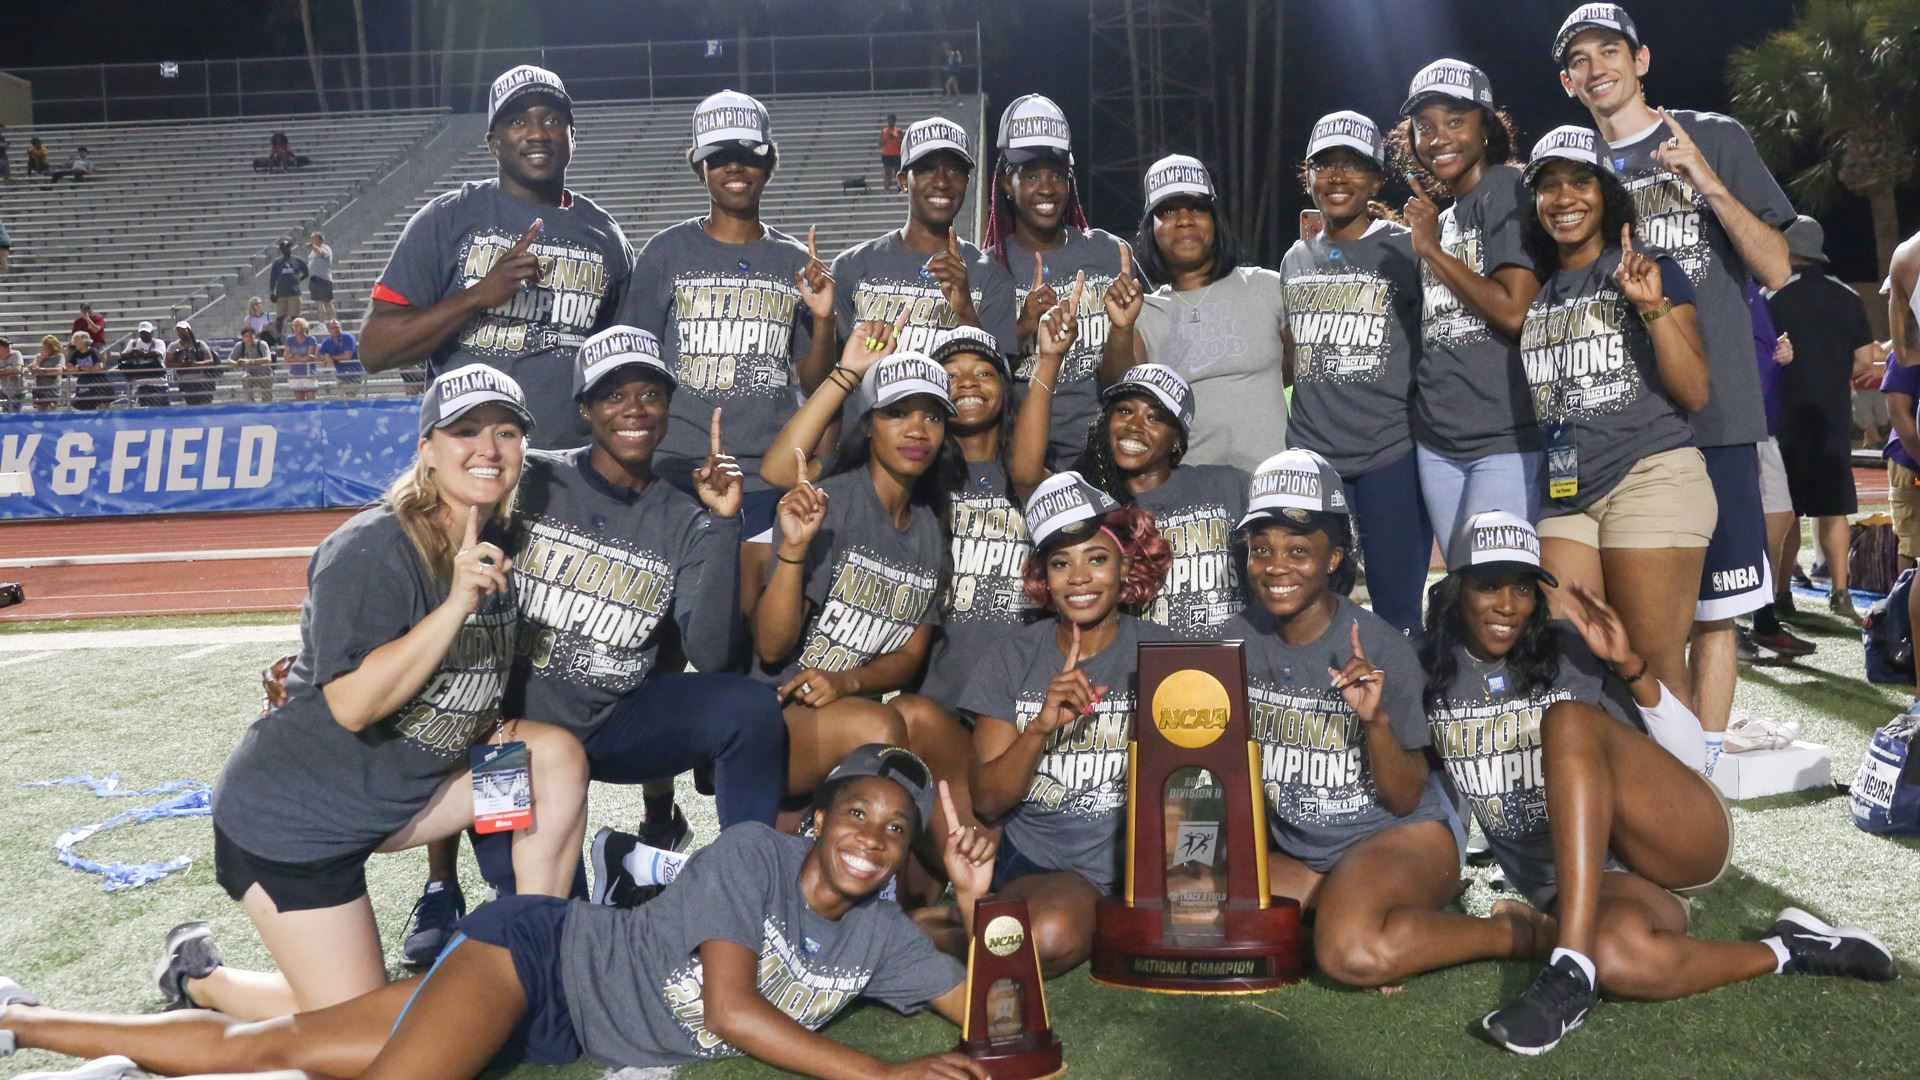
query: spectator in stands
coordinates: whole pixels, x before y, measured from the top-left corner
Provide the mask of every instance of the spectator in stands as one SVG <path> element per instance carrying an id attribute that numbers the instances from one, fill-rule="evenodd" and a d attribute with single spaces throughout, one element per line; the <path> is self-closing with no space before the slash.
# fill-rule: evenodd
<path id="1" fill-rule="evenodd" d="M 259 296 L 249 298 L 247 314 L 243 317 L 243 326 L 251 328 L 260 342 L 276 349 L 282 341 L 276 330 L 276 319 L 264 311 L 264 301 Z"/>
<path id="2" fill-rule="evenodd" d="M 129 397 L 140 407 L 164 407 L 170 404 L 164 348 L 154 337 L 154 323 L 144 321 L 138 324 L 136 333 L 121 345 L 116 368 L 121 374 Z"/>
<path id="3" fill-rule="evenodd" d="M 198 339 L 189 322 L 182 320 L 176 323 L 176 341 L 167 349 L 166 366 L 181 373 L 175 376 L 184 403 L 189 406 L 212 404 L 218 378 L 217 366 L 219 361 L 212 347 Z"/>
<path id="4" fill-rule="evenodd" d="M 31 137 L 27 156 L 27 175 L 49 175 L 49 153 L 38 137 Z"/>
<path id="5" fill-rule="evenodd" d="M 1817 519 L 1816 535 L 1831 574 L 1829 610 L 1847 620 L 1859 621 L 1848 590 L 1849 516 L 1858 510 L 1851 465 L 1852 381 L 1879 359 L 1863 301 L 1851 288 L 1828 273 L 1821 225 L 1809 216 L 1801 215 L 1785 229 L 1793 275 L 1767 298 L 1776 328 L 1788 335 L 1794 345 L 1794 362 L 1780 371 L 1781 411 L 1778 437 L 1795 513 Z"/>
<path id="6" fill-rule="evenodd" d="M 255 327 L 249 324 L 242 327 L 239 340 L 230 352 L 229 363 L 241 371 L 243 396 L 248 402 L 271 403 L 274 399 L 272 376 L 272 355 L 270 347 L 263 341 Z"/>
<path id="7" fill-rule="evenodd" d="M 72 336 L 66 355 L 66 370 L 77 375 L 77 383 L 71 403 L 73 409 L 83 411 L 99 410 L 110 405 L 114 397 L 114 390 L 111 378 L 108 374 L 102 348 L 84 331 L 76 331 Z"/>
<path id="8" fill-rule="evenodd" d="M 94 172 L 88 154 L 88 148 L 82 145 L 70 159 L 65 169 L 49 172 L 50 181 L 56 183 L 61 179 L 70 177 L 77 183 L 86 179 Z"/>
<path id="9" fill-rule="evenodd" d="M 42 338 L 40 352 L 28 366 L 29 373 L 33 375 L 32 396 L 36 412 L 51 412 L 58 407 L 61 373 L 65 366 L 65 357 L 60 340 L 56 335 L 48 334 Z"/>
<path id="10" fill-rule="evenodd" d="M 943 63 L 943 91 L 946 96 L 959 96 L 961 92 L 960 87 L 960 79 L 963 57 L 958 47 L 947 42 L 943 47 L 944 56 Z"/>
<path id="11" fill-rule="evenodd" d="M 0 412 L 11 414 L 19 412 L 24 399 L 23 360 L 13 351 L 9 339 L 0 338 Z"/>
<path id="12" fill-rule="evenodd" d="M 320 316 L 330 321 L 338 317 L 333 301 L 333 282 L 331 276 L 331 262 L 334 252 L 321 233 L 315 231 L 308 240 L 309 293 Z"/>
<path id="13" fill-rule="evenodd" d="M 292 254 L 291 241 L 282 240 L 278 245 L 279 256 L 269 268 L 270 295 L 276 303 L 275 334 L 285 334 L 285 321 L 301 315 L 301 283 L 311 275 L 307 261 Z"/>
<path id="14" fill-rule="evenodd" d="M 10 272 L 11 239 L 3 224 L 0 224 L 0 273 Z"/>
<path id="15" fill-rule="evenodd" d="M 333 368 L 339 396 L 343 398 L 358 398 L 362 396 L 365 379 L 365 369 L 359 357 L 357 339 L 351 334 L 344 331 L 339 319 L 330 319 L 327 324 L 329 335 L 318 344 L 318 352 Z"/>
<path id="16" fill-rule="evenodd" d="M 4 134 L 5 124 L 0 124 L 0 180 L 11 180 L 11 166 L 8 154 L 9 143 Z"/>
<path id="17" fill-rule="evenodd" d="M 879 141 L 885 191 L 890 193 L 898 190 L 898 175 L 900 171 L 900 164 L 903 130 L 897 125 L 897 115 L 890 113 L 886 118 Z"/>
<path id="18" fill-rule="evenodd" d="M 635 260 L 627 238 L 610 215 L 566 183 L 566 171 L 575 147 L 572 100 L 557 74 L 524 64 L 500 75 L 489 92 L 487 144 L 497 163 L 497 177 L 438 195 L 411 218 L 372 291 L 370 310 L 363 327 L 362 358 L 371 373 L 428 361 L 430 375 L 479 361 L 505 371 L 520 382 L 536 424 L 530 435 L 534 449 L 564 449 L 586 444 L 589 429 L 572 397 L 570 365 L 581 341 L 610 324 Z"/>
<path id="19" fill-rule="evenodd" d="M 85 332 L 91 337 L 95 346 L 104 348 L 107 342 L 105 319 L 95 313 L 90 303 L 84 302 L 80 305 L 79 313 L 73 322 L 71 329 L 73 333 Z"/>
<path id="20" fill-rule="evenodd" d="M 317 396 L 316 370 L 319 351 L 318 342 L 310 335 L 308 322 L 302 318 L 295 318 L 292 323 L 292 329 L 283 346 L 283 356 L 288 376 L 288 384 L 294 401 L 314 401 Z"/>
<path id="21" fill-rule="evenodd" d="M 274 132 L 270 139 L 270 151 L 266 160 L 267 170 L 273 172 L 284 172 L 298 167 L 303 163 L 299 157 L 291 148 L 288 136 L 283 132 Z"/>

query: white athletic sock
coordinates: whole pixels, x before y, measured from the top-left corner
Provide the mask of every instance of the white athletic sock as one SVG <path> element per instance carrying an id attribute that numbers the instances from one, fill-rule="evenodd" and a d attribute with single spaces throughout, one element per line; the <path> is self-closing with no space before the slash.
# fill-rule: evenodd
<path id="1" fill-rule="evenodd" d="M 643 844 L 638 844 L 622 860 L 623 867 L 639 886 L 665 886 L 673 881 L 689 857 L 687 854 L 670 851 Z"/>
<path id="2" fill-rule="evenodd" d="M 1579 952 L 1565 948 L 1556 948 L 1549 956 L 1549 965 L 1557 964 L 1562 958 L 1570 958 L 1587 977 L 1590 988 L 1597 987 L 1597 975 L 1595 967 L 1591 959 Z"/>
<path id="3" fill-rule="evenodd" d="M 1722 755 L 1724 747 L 1724 732 L 1705 732 L 1705 766 L 1701 773 L 1710 779 L 1713 775 L 1716 766 Z"/>
<path id="4" fill-rule="evenodd" d="M 11 1031 L 0 1029 L 0 1057 L 7 1057 L 12 1055 L 17 1048 L 14 1035 Z"/>
<path id="5" fill-rule="evenodd" d="M 1775 935 L 1761 939 L 1761 943 L 1766 945 L 1776 954 L 1776 967 L 1774 973 L 1782 973 L 1790 958 L 1790 954 L 1781 939 Z"/>

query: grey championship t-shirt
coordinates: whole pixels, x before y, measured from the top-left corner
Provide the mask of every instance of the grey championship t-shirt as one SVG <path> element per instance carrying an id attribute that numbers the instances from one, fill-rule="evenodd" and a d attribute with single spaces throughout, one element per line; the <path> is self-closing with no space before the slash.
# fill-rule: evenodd
<path id="1" fill-rule="evenodd" d="M 1122 613 L 1113 643 L 1095 655 L 1082 657 L 1078 666 L 1094 686 L 1109 687 L 1090 715 L 1084 715 L 1051 733 L 1026 796 L 1004 820 L 1004 837 L 1019 853 L 1044 869 L 1079 872 L 1103 892 L 1110 890 L 1119 873 L 1128 750 L 1136 708 L 1139 642 L 1173 640 L 1175 634 Z M 988 658 L 975 668 L 959 702 L 967 712 L 1008 721 L 1020 732 L 1037 718 L 1053 679 L 1061 672 L 1067 657 L 1058 647 L 1056 621 L 1049 618 L 1005 635 Z"/>
<path id="2" fill-rule="evenodd" d="M 1638 211 L 1637 239 L 1672 254 L 1696 290 L 1697 317 L 1710 365 L 1710 393 L 1707 407 L 1691 418 L 1696 444 L 1703 447 L 1763 442 L 1767 437 L 1763 404 L 1752 348 L 1751 316 L 1742 291 L 1749 272 L 1704 196 L 1652 158 L 1653 153 L 1670 134 L 1664 121 L 1637 137 L 1613 146 L 1602 155 L 1630 193 Z M 1780 229 L 1794 220 L 1797 212 L 1760 157 L 1749 134 L 1738 121 L 1718 113 L 1674 109 L 1667 112 L 1684 127 L 1708 163 L 1737 200 L 1763 222 Z"/>
<path id="3" fill-rule="evenodd" d="M 1282 259 L 1286 319 L 1294 342 L 1293 411 L 1287 431 L 1287 446 L 1319 452 L 1344 477 L 1358 476 L 1399 460 L 1412 451 L 1414 398 L 1413 351 L 1420 332 L 1420 271 L 1407 228 L 1377 220 L 1365 235 L 1353 241 L 1336 242 L 1323 233 L 1309 241 L 1297 241 Z"/>
<path id="4" fill-rule="evenodd" d="M 1120 246 L 1125 242 L 1103 230 L 1093 229 L 1085 233 L 1070 227 L 1063 229 L 1064 243 L 1060 248 L 1041 254 L 1047 282 L 1064 303 L 1071 300 L 1077 273 L 1086 273 L 1075 343 L 1063 359 L 1058 380 L 1053 388 L 1048 458 L 1053 468 L 1069 468 L 1086 445 L 1088 426 L 1099 413 L 1097 375 L 1103 347 L 1110 334 L 1110 322 L 1101 298 L 1120 273 Z M 1009 234 L 1002 242 L 1007 258 L 1005 266 L 1012 282 L 1015 322 L 1031 288 L 1034 255 Z M 1030 393 L 1036 342 L 997 339 L 1003 352 L 1014 359 L 1020 406 Z"/>
<path id="5" fill-rule="evenodd" d="M 1527 313 L 1522 335 L 1522 354 L 1538 420 L 1547 432 L 1559 424 L 1571 425 L 1579 479 L 1574 496 L 1544 500 L 1543 518 L 1580 511 L 1610 491 L 1643 458 L 1695 442 L 1687 419 L 1660 386 L 1653 343 L 1632 302 L 1620 292 L 1612 276 L 1622 257 L 1618 248 L 1610 248 L 1584 268 L 1556 271 L 1542 286 Z M 1693 302 L 1692 290 L 1676 263 L 1657 253 L 1666 297 L 1677 305 Z"/>
<path id="6" fill-rule="evenodd" d="M 679 625 L 685 655 L 699 671 L 722 671 L 730 661 L 738 608 L 739 517 L 717 518 L 690 497 L 658 478 L 639 493 L 610 485 L 593 470 L 585 447 L 566 452 L 529 451 L 519 489 L 511 570 L 520 614 L 518 652 L 505 701 L 508 715 L 564 726 L 582 738 L 596 730 L 623 696 L 641 685 L 654 669 L 662 620 L 670 615 Z"/>
<path id="7" fill-rule="evenodd" d="M 1456 649 L 1457 674 L 1430 709 L 1431 745 L 1444 764 L 1458 792 L 1467 801 L 1511 883 L 1537 905 L 1551 897 L 1555 880 L 1552 841 L 1547 811 L 1540 724 L 1548 705 L 1570 700 L 1597 706 L 1621 721 L 1639 729 L 1638 711 L 1622 683 L 1610 678 L 1578 633 L 1565 623 L 1551 623 L 1562 656 L 1557 676 L 1550 684 L 1524 696 L 1505 665 L 1478 661 L 1462 647 Z"/>
<path id="8" fill-rule="evenodd" d="M 1247 663 L 1249 716 L 1253 739 L 1259 745 L 1271 836 L 1279 850 L 1324 873 L 1350 848 L 1387 826 L 1444 819 L 1448 812 L 1438 786 L 1427 785 L 1415 810 L 1399 818 L 1380 803 L 1368 761 L 1365 726 L 1331 684 L 1328 668 L 1342 668 L 1352 659 L 1351 632 L 1357 622 L 1368 661 L 1385 673 L 1382 706 L 1395 739 L 1404 749 L 1419 750 L 1429 745 L 1428 719 L 1420 701 L 1424 680 L 1417 656 L 1402 633 L 1345 597 L 1339 597 L 1329 628 L 1313 642 L 1295 647 L 1280 638 L 1271 615 L 1262 607 L 1252 606 L 1221 629 L 1221 638 L 1243 640 Z"/>
<path id="9" fill-rule="evenodd" d="M 811 348 L 811 317 L 793 277 L 807 265 L 807 248 L 800 241 L 769 227 L 760 239 L 746 244 L 723 243 L 707 234 L 696 217 L 662 230 L 642 247 L 617 322 L 654 332 L 678 383 L 671 402 L 670 425 L 655 461 L 656 472 L 683 488 L 708 455 L 711 410 L 723 407 L 723 433 L 728 452 L 738 457 L 748 491 L 766 490 L 759 472 L 762 458 L 803 397 L 794 367 Z"/>
<path id="10" fill-rule="evenodd" d="M 919 693 L 950 708 L 958 702 L 965 682 L 997 641 L 1038 613 L 1025 600 L 1022 575 L 1032 549 L 1022 510 L 1010 499 L 1004 467 L 998 460 L 968 462 L 965 487 L 953 494 L 949 517 L 950 555 L 949 576 L 940 601 L 941 625 Z"/>
<path id="11" fill-rule="evenodd" d="M 1445 455 L 1467 459 L 1542 447 L 1517 342 L 1504 336 L 1458 298 L 1423 259 L 1419 261 L 1423 296 L 1421 322 L 1423 355 L 1416 363 L 1416 411 L 1422 444 Z M 1479 183 L 1440 213 L 1440 241 L 1444 250 L 1484 277 L 1508 266 L 1534 269 L 1521 241 L 1525 222 L 1534 211 L 1534 197 L 1514 165 L 1488 167 Z"/>
<path id="12" fill-rule="evenodd" d="M 562 207 L 541 206 L 504 192 L 496 180 L 467 183 L 428 202 L 408 223 L 372 293 L 374 299 L 425 309 L 478 282 L 519 240 L 536 217 L 544 221 L 543 231 L 529 248 L 539 259 L 544 273 L 536 285 L 470 321 L 430 356 L 429 377 L 477 361 L 507 372 L 520 384 L 536 424 L 530 444 L 548 450 L 585 445 L 589 431 L 572 398 L 573 355 L 587 336 L 610 325 L 632 270 L 633 254 L 619 226 L 593 202 L 571 191 Z"/>
<path id="13" fill-rule="evenodd" d="M 777 668 L 755 660 L 753 675 L 776 685 L 807 667 L 832 672 L 850 670 L 903 647 L 920 624 L 939 624 L 938 598 L 946 555 L 946 540 L 933 510 L 913 505 L 907 526 L 900 529 L 882 505 L 864 468 L 830 476 L 816 485 L 828 495 L 828 512 L 807 553 L 805 594 L 811 610 L 796 654 Z M 781 526 L 776 516 L 771 543 L 776 553 L 781 542 Z"/>
<path id="14" fill-rule="evenodd" d="M 1246 511 L 1249 476 L 1231 465 L 1178 465 L 1161 486 L 1135 497 L 1135 501 L 1153 514 L 1158 531 L 1172 546 L 1173 559 L 1157 599 L 1142 616 L 1148 621 L 1167 627 L 1183 638 L 1208 639 L 1245 605 L 1240 566 L 1233 542 L 1233 530 Z"/>
<path id="15" fill-rule="evenodd" d="M 1146 295 L 1136 328 L 1150 361 L 1170 367 L 1188 381 L 1193 392 L 1197 422 L 1184 463 L 1230 465 L 1250 472 L 1267 458 L 1287 447 L 1289 416 L 1284 375 L 1285 304 L 1278 272 L 1244 265 L 1209 286 L 1176 294 L 1166 285 Z"/>
<path id="16" fill-rule="evenodd" d="M 907 1014 L 959 987 L 965 973 L 959 962 L 941 953 L 893 901 L 868 898 L 834 921 L 818 915 L 807 904 L 797 881 L 811 841 L 750 821 L 725 829 L 713 844 L 693 854 L 670 887 L 643 908 L 625 909 L 572 902 L 561 932 L 559 967 L 573 1026 L 584 1052 L 599 1064 L 615 1067 L 665 1066 L 741 1055 L 705 1025 L 703 943 L 731 941 L 758 954 L 758 990 L 781 1012 L 809 1030 L 818 1030 L 856 997 L 867 997 Z"/>
<path id="17" fill-rule="evenodd" d="M 484 598 L 424 687 L 391 715 L 356 733 L 336 722 L 322 694 L 323 685 L 358 668 L 369 653 L 403 636 L 446 599 L 449 586 L 435 579 L 391 510 L 383 505 L 362 511 L 324 540 L 311 560 L 301 618 L 301 650 L 286 680 L 287 702 L 249 726 L 224 768 L 214 794 L 214 823 L 242 849 L 262 859 L 306 864 L 370 851 L 415 816 L 448 776 L 467 766 L 467 751 L 496 725 L 513 649 L 515 618 L 512 596 Z"/>

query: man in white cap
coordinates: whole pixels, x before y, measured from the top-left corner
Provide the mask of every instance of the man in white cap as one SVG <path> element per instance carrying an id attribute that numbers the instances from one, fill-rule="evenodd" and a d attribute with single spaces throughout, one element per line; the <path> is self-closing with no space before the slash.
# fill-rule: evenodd
<path id="1" fill-rule="evenodd" d="M 370 311 L 360 339 L 362 358 L 369 371 L 378 372 L 426 361 L 431 375 L 477 361 L 505 371 L 521 385 L 537 424 L 530 438 L 538 448 L 565 448 L 584 444 L 587 430 L 570 396 L 572 356 L 586 336 L 611 324 L 632 269 L 633 253 L 621 229 L 603 209 L 565 187 L 566 172 L 575 143 L 572 100 L 558 75 L 542 68 L 521 64 L 495 79 L 489 97 L 487 144 L 499 166 L 495 179 L 465 184 L 432 200 L 411 218 L 373 290 Z"/>
<path id="2" fill-rule="evenodd" d="M 135 334 L 122 344 L 116 366 L 126 383 L 129 394 L 139 407 L 164 407 L 170 403 L 164 361 L 166 352 L 154 336 L 155 328 L 151 321 L 143 321 L 138 324 Z"/>
<path id="3" fill-rule="evenodd" d="M 1859 621 L 1848 590 L 1849 516 L 1859 509 L 1852 473 L 1852 381 L 1865 375 L 1880 356 L 1861 296 L 1828 271 L 1822 227 L 1814 218 L 1802 214 L 1785 230 L 1793 273 L 1782 287 L 1767 294 L 1767 306 L 1775 325 L 1793 344 L 1793 361 L 1778 372 L 1780 403 L 1778 440 L 1794 514 L 1817 519 L 1816 536 L 1831 573 L 1829 610 L 1847 620 Z"/>
<path id="4" fill-rule="evenodd" d="M 165 367 L 180 372 L 175 377 L 184 404 L 190 406 L 208 405 L 212 403 L 218 376 L 216 368 L 219 361 L 212 347 L 199 339 L 188 321 L 181 320 L 176 323 L 176 341 L 169 345 L 165 355 Z"/>
<path id="5" fill-rule="evenodd" d="M 1058 104 L 1039 94 L 1016 97 L 1001 115 L 996 143 L 999 154 L 984 242 L 989 259 L 1007 269 L 1013 283 L 1018 340 L 1003 343 L 1018 367 L 1015 377 L 1025 384 L 1023 401 L 1037 392 L 1050 400 L 1049 466 L 1056 469 L 1068 468 L 1085 448 L 1087 427 L 1099 411 L 1096 377 L 1111 321 L 1099 299 L 1122 272 L 1124 240 L 1089 225 L 1076 188 L 1070 126 Z M 1034 380 L 1037 323 L 1054 306 L 1072 298 L 1078 276 L 1084 274 L 1077 332 L 1055 381 Z"/>
<path id="6" fill-rule="evenodd" d="M 622 299 L 619 322 L 649 331 L 659 340 L 662 357 L 676 379 L 671 424 L 653 464 L 658 476 L 691 493 L 691 473 L 706 462 L 708 425 L 715 410 L 723 408 L 727 433 L 746 479 L 743 533 L 748 538 L 770 529 L 779 495 L 760 476 L 761 459 L 778 432 L 831 368 L 838 353 L 834 321 L 835 283 L 817 254 L 813 229 L 803 242 L 762 222 L 761 199 L 779 160 L 764 104 L 743 93 L 724 91 L 708 97 L 694 109 L 688 163 L 709 196 L 709 212 L 663 229 L 644 245 L 637 258 L 631 285 Z"/>
<path id="7" fill-rule="evenodd" d="M 831 263 L 839 333 L 850 334 L 858 322 L 906 320 L 897 345 L 901 351 L 929 352 L 943 331 L 962 324 L 982 327 L 1000 341 L 1015 340 L 1012 279 L 999 264 L 986 260 L 977 246 L 958 237 L 956 227 L 975 164 L 968 133 L 959 123 L 937 116 L 910 124 L 903 141 L 901 179 L 909 194 L 909 216 L 905 226 L 845 250 Z"/>
<path id="8" fill-rule="evenodd" d="M 1554 37 L 1552 53 L 1563 89 L 1587 108 L 1603 142 L 1602 163 L 1618 175 L 1637 206 L 1639 240 L 1673 255 L 1695 288 L 1697 318 L 1710 365 L 1710 392 L 1705 408 L 1689 417 L 1720 508 L 1700 587 L 1690 660 L 1695 709 L 1709 735 L 1710 755 L 1717 758 L 1720 736 L 1729 719 L 1737 666 L 1734 618 L 1772 602 L 1757 447 L 1768 435 L 1742 284 L 1749 275 L 1765 287 L 1779 287 L 1789 275 L 1787 244 L 1780 230 L 1794 219 L 1794 209 L 1761 160 L 1747 131 L 1735 119 L 1716 113 L 1651 108 L 1642 91 L 1652 58 L 1627 10 L 1615 3 L 1589 3 L 1572 10 Z"/>

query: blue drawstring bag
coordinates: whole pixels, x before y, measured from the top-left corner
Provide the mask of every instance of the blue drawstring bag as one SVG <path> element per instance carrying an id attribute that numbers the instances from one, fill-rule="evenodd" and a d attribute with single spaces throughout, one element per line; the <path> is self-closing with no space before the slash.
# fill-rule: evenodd
<path id="1" fill-rule="evenodd" d="M 1920 757 L 1913 753 L 1916 730 L 1920 732 L 1920 713 L 1903 713 L 1875 733 L 1862 763 L 1850 787 L 1849 802 L 1853 820 L 1859 828 L 1870 833 L 1899 835 L 1920 834 Z"/>
<path id="2" fill-rule="evenodd" d="M 1870 683 L 1912 686 L 1915 680 L 1912 630 L 1908 613 L 1908 599 L 1915 571 L 1910 569 L 1902 572 L 1888 595 L 1872 604 L 1862 616 L 1862 635 L 1865 652 L 1865 670 Z"/>

